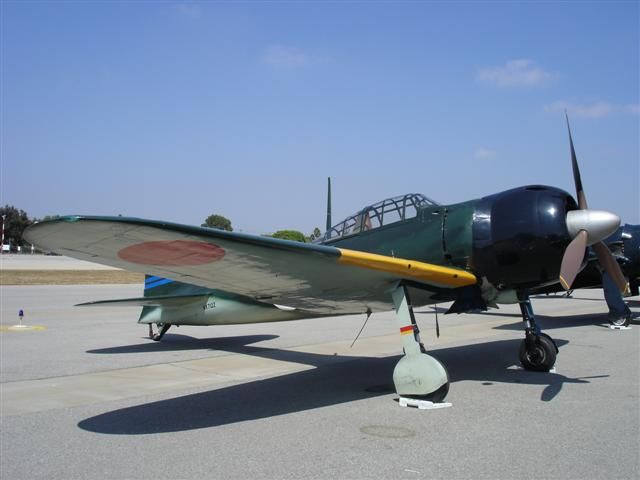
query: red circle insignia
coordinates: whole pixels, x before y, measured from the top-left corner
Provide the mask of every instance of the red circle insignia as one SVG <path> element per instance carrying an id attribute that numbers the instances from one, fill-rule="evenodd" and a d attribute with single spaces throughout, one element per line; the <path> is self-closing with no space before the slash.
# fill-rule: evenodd
<path id="1" fill-rule="evenodd" d="M 145 242 L 129 246 L 122 249 L 118 252 L 118 256 L 123 260 L 133 263 L 144 265 L 167 266 L 192 266 L 206 264 L 220 260 L 224 257 L 225 253 L 224 249 L 214 244 L 198 241 L 174 240 L 172 241 L 153 241 Z"/>

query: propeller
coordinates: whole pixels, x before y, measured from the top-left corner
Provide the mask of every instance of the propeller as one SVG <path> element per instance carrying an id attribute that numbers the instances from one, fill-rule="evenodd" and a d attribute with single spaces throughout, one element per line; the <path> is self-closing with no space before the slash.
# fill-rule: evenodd
<path id="1" fill-rule="evenodd" d="M 583 187 L 571 133 L 568 116 L 565 110 L 570 146 L 572 167 L 579 210 L 569 211 L 566 218 L 567 228 L 573 239 L 566 249 L 562 260 L 560 272 L 560 282 L 565 290 L 569 290 L 582 266 L 587 246 L 591 246 L 595 252 L 601 267 L 613 280 L 621 293 L 626 293 L 628 289 L 627 282 L 619 266 L 603 240 L 612 234 L 620 226 L 620 218 L 615 214 L 604 211 L 588 209 L 586 197 Z"/>

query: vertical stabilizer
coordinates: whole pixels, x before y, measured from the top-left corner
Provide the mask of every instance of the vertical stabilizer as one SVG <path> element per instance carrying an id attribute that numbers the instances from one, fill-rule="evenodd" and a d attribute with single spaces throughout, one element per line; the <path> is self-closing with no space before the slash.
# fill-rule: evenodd
<path id="1" fill-rule="evenodd" d="M 145 278 L 144 297 L 157 297 L 195 295 L 205 295 L 209 293 L 210 289 L 180 282 L 165 278 L 150 275 L 146 275 Z"/>

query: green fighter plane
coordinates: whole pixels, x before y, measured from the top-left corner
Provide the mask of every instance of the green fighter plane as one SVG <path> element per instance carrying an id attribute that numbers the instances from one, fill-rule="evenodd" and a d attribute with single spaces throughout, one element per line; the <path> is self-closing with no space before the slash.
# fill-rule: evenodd
<path id="1" fill-rule="evenodd" d="M 255 323 L 395 310 L 404 351 L 392 375 L 398 395 L 440 402 L 446 395 L 450 384 L 444 365 L 425 352 L 411 307 L 452 301 L 448 313 L 461 313 L 506 303 L 520 303 L 525 335 L 519 354 L 522 365 L 528 370 L 547 371 L 553 368 L 558 350 L 554 341 L 537 327 L 529 296 L 532 291 L 560 281 L 567 290 L 584 265 L 588 245 L 596 252 L 600 264 L 623 292 L 627 282 L 603 240 L 617 230 L 621 220 L 612 213 L 588 209 L 569 129 L 572 165 L 578 201 L 562 189 L 538 185 L 521 187 L 458 204 L 441 205 L 418 193 L 391 198 L 367 207 L 332 227 L 329 206 L 326 234 L 312 244 L 145 219 L 120 217 L 68 216 L 35 224 L 26 230 L 25 239 L 41 248 L 72 257 L 147 274 L 143 298 L 93 302 L 84 305 L 126 305 L 143 306 L 138 323 L 148 324 L 152 338 L 159 341 L 171 325 L 210 325 Z"/>

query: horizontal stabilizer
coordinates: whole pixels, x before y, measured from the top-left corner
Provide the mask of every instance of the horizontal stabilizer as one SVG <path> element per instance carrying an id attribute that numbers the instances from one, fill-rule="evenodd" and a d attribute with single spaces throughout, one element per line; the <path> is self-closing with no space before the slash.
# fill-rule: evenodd
<path id="1" fill-rule="evenodd" d="M 208 295 L 196 294 L 198 295 L 174 295 L 151 297 L 143 297 L 123 299 L 105 300 L 89 302 L 78 304 L 75 306 L 108 306 L 112 307 L 125 306 L 135 306 L 139 307 L 150 306 L 179 306 L 183 304 L 190 303 L 200 298 L 204 299 L 208 298 Z"/>
<path id="2" fill-rule="evenodd" d="M 83 303 L 75 306 L 125 307 L 130 306 L 143 307 L 138 322 L 146 324 L 153 323 L 179 325 L 204 325 L 241 324 L 293 320 L 316 317 L 313 313 L 299 310 L 291 307 L 260 302 L 221 292 L 203 294 L 188 294 L 106 300 Z"/>

